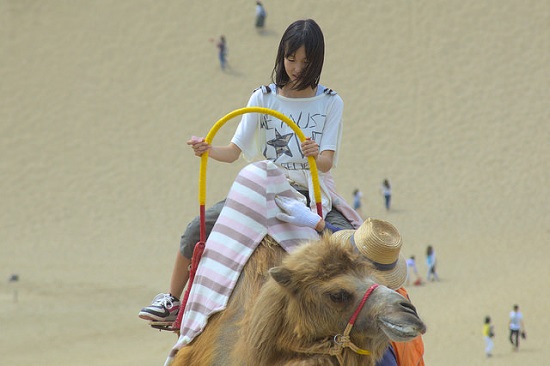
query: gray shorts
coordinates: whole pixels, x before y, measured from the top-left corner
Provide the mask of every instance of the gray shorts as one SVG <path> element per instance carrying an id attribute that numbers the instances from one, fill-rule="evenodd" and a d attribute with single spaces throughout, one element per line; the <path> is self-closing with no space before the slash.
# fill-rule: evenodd
<path id="1" fill-rule="evenodd" d="M 184 233 L 181 237 L 180 244 L 180 251 L 184 257 L 191 259 L 192 257 L 195 245 L 200 241 L 200 216 L 196 216 L 188 225 Z M 216 204 L 205 210 L 205 221 L 206 237 L 207 239 L 217 219 L 218 218 L 225 203 L 225 199 L 216 203 Z"/>

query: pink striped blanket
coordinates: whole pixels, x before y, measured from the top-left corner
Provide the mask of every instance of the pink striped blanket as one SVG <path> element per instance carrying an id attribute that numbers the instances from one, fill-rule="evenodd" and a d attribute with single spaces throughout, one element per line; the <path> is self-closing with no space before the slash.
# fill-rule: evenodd
<path id="1" fill-rule="evenodd" d="M 274 200 L 275 196 L 304 197 L 291 187 L 283 173 L 276 165 L 268 161 L 260 161 L 249 165 L 241 170 L 230 190 L 224 207 L 206 242 L 205 249 L 198 267 L 183 317 L 178 341 L 172 349 L 165 365 L 170 365 L 179 349 L 188 344 L 203 331 L 210 316 L 225 309 L 233 289 L 245 264 L 261 240 L 268 234 L 277 241 L 288 253 L 305 240 L 319 238 L 318 233 L 311 228 L 301 227 L 278 220 L 275 215 L 281 212 Z"/>

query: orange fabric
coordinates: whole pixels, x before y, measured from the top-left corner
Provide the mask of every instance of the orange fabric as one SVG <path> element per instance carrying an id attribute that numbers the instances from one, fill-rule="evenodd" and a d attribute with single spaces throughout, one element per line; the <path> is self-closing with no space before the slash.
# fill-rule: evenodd
<path id="1" fill-rule="evenodd" d="M 391 342 L 396 356 L 398 366 L 426 366 L 423 359 L 424 351 L 424 346 L 422 336 L 419 336 L 411 341 L 407 342 Z M 407 292 L 403 287 L 396 290 L 400 294 L 410 300 Z"/>

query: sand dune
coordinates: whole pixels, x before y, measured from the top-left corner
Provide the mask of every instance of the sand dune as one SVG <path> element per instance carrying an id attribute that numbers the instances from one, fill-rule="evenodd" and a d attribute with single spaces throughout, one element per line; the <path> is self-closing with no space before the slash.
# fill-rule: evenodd
<path id="1" fill-rule="evenodd" d="M 254 30 L 254 1 L 224 1 L 18 1 L 0 0 L 0 124 L 2 210 L 0 216 L 0 364 L 25 365 L 34 361 L 46 365 L 161 365 L 177 337 L 152 330 L 137 317 L 137 311 L 167 286 L 180 234 L 189 220 L 198 214 L 197 187 L 199 160 L 193 157 L 184 142 L 191 135 L 205 135 L 214 122 L 234 109 L 244 106 L 253 88 L 268 83 L 279 39 L 287 25 L 299 18 L 314 17 L 325 31 L 327 53 L 321 82 L 339 92 L 345 103 L 345 131 L 339 166 L 334 171 L 339 190 L 350 199 L 354 188 L 363 190 L 366 215 L 392 221 L 403 234 L 405 255 L 415 254 L 425 277 L 424 252 L 428 243 L 436 247 L 441 282 L 410 288 L 411 296 L 428 325 L 425 360 L 428 365 L 545 365 L 550 357 L 548 298 L 550 223 L 550 107 L 550 3 L 542 0 L 432 1 L 264 1 L 268 14 L 264 33 Z M 230 166 L 211 161 L 208 172 L 208 203 L 223 197 L 244 161 Z M 519 353 L 513 353 L 507 339 L 507 314 L 516 302 L 524 313 L 528 336 Z M 494 359 L 486 361 L 480 329 L 485 315 L 492 315 L 496 332 Z M 229 70 L 221 72 L 212 39 L 222 34 L 227 37 Z M 386 176 L 394 185 L 393 209 L 386 213 L 378 187 Z M 235 129 L 229 125 L 216 136 L 216 141 L 227 142 Z M 12 272 L 20 276 L 19 282 L 7 282 Z"/>

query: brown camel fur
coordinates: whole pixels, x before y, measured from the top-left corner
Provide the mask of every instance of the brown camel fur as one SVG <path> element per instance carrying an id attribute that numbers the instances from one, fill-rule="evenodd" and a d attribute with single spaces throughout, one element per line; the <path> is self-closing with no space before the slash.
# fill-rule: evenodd
<path id="1" fill-rule="evenodd" d="M 226 310 L 211 317 L 205 330 L 190 344 L 182 348 L 176 355 L 173 366 L 214 365 L 280 366 L 339 365 L 337 358 L 326 354 L 303 353 L 306 348 L 317 347 L 324 341 L 332 341 L 335 335 L 343 334 L 347 324 L 367 290 L 377 279 L 372 277 L 372 266 L 348 243 L 339 243 L 325 235 L 321 240 L 305 243 L 288 256 L 269 236 L 265 238 L 247 263 L 231 296 Z M 418 316 L 413 305 L 399 294 L 383 286 L 379 286 L 372 293 L 363 307 L 350 335 L 352 343 L 362 349 L 370 351 L 371 355 L 359 355 L 349 348 L 344 348 L 342 357 L 346 366 L 373 366 L 382 356 L 390 341 L 408 341 L 425 332 L 425 326 Z"/>

